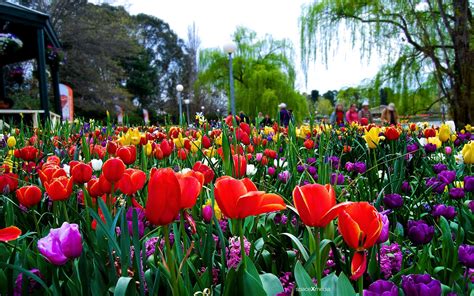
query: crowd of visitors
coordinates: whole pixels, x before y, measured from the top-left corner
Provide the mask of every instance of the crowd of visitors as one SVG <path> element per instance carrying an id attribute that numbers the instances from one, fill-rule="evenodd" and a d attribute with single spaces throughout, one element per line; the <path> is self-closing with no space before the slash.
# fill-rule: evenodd
<path id="1" fill-rule="evenodd" d="M 335 125 L 339 125 L 350 124 L 354 122 L 364 125 L 370 124 L 374 122 L 373 116 L 369 108 L 369 103 L 366 99 L 362 104 L 359 111 L 356 104 L 351 104 L 349 109 L 346 113 L 344 110 L 344 107 L 342 103 L 336 103 L 335 109 L 332 113 L 330 117 L 330 123 Z M 387 107 L 384 108 L 381 114 L 381 120 L 383 124 L 391 124 L 395 125 L 399 123 L 399 118 L 394 103 L 390 103 Z"/>

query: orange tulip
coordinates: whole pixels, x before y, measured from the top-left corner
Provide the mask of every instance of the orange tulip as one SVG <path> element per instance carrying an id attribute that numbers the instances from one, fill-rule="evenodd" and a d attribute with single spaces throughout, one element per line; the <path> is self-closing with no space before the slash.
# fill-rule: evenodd
<path id="1" fill-rule="evenodd" d="M 119 190 L 123 193 L 127 195 L 132 195 L 136 193 L 138 191 L 142 189 L 146 181 L 146 175 L 143 171 L 136 169 L 128 168 L 130 169 L 126 169 L 122 177 L 118 183 L 117 186 Z"/>
<path id="2" fill-rule="evenodd" d="M 63 176 L 54 179 L 44 184 L 46 191 L 53 201 L 60 201 L 68 199 L 69 197 L 72 193 L 73 182 L 72 178 L 69 178 Z"/>
<path id="3" fill-rule="evenodd" d="M 145 215 L 150 222 L 155 225 L 166 225 L 174 221 L 182 207 L 182 200 L 188 202 L 195 196 L 199 195 L 200 187 L 199 181 L 193 177 L 189 176 L 190 177 L 179 176 L 171 168 L 164 168 L 152 171 L 150 180 L 148 184 L 148 199 L 145 208 Z M 181 186 L 180 183 L 179 178 L 183 178 Z M 199 186 L 199 190 L 195 189 Z"/>
<path id="4" fill-rule="evenodd" d="M 28 208 L 32 207 L 40 202 L 42 197 L 42 193 L 39 187 L 32 185 L 30 186 L 26 186 L 19 188 L 16 192 L 16 196 L 19 202 L 24 206 Z"/>
<path id="5" fill-rule="evenodd" d="M 214 190 L 215 197 L 220 209 L 226 217 L 231 218 L 243 219 L 249 216 L 254 216 L 265 213 L 282 210 L 286 208 L 286 206 L 282 198 L 276 194 L 266 193 L 263 191 L 259 191 L 251 180 L 247 178 L 240 180 L 235 179 L 229 176 L 224 176 L 217 179 Z"/>
<path id="6" fill-rule="evenodd" d="M 339 213 L 343 209 L 351 203 L 346 202 L 336 205 L 336 198 L 334 188 L 329 184 L 324 186 L 319 184 L 308 184 L 303 186 L 296 186 L 293 191 L 293 199 L 296 209 L 297 209 L 301 219 L 305 225 L 315 227 L 324 227 L 328 225 L 330 221 L 334 219 Z"/>
<path id="7" fill-rule="evenodd" d="M 21 231 L 18 227 L 14 226 L 10 226 L 2 229 L 0 229 L 0 241 L 2 242 L 6 242 L 10 241 L 15 240 L 20 236 L 22 232 Z"/>
<path id="8" fill-rule="evenodd" d="M 398 129 L 396 127 L 390 126 L 385 131 L 385 135 L 388 140 L 396 140 L 400 137 L 400 133 Z"/>
<path id="9" fill-rule="evenodd" d="M 339 231 L 347 245 L 356 251 L 356 252 L 352 260 L 351 268 L 353 273 L 351 277 L 354 280 L 359 278 L 365 272 L 366 266 L 366 255 L 365 250 L 373 246 L 377 241 L 381 232 L 383 224 L 380 216 L 376 209 L 373 206 L 366 202 L 356 202 L 346 207 L 339 215 Z"/>

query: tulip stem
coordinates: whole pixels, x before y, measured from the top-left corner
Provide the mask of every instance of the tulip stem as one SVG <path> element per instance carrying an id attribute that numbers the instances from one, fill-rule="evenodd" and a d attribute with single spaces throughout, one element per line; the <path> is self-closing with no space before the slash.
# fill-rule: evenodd
<path id="1" fill-rule="evenodd" d="M 237 219 L 239 226 L 240 241 L 241 253 L 241 261 L 243 265 L 244 271 L 246 268 L 245 252 L 244 235 L 243 225 L 244 223 L 244 219 L 239 219 L 238 221 Z"/>
<path id="2" fill-rule="evenodd" d="M 176 286 L 177 280 L 176 282 L 174 259 L 173 261 L 171 246 L 169 238 L 169 230 L 168 225 L 164 225 L 164 231 L 166 250 L 166 255 L 167 259 L 166 261 L 169 269 L 170 275 L 170 282 L 173 296 L 174 295 L 179 295 L 178 290 Z"/>
<path id="3" fill-rule="evenodd" d="M 362 296 L 363 294 L 363 275 L 361 275 L 358 280 L 359 296 Z"/>
<path id="4" fill-rule="evenodd" d="M 85 207 L 86 217 L 86 219 L 88 230 L 90 226 L 91 228 L 91 220 L 90 216 L 89 209 L 88 209 L 92 203 L 91 199 L 90 201 L 90 196 L 88 192 L 85 184 L 84 183 L 82 187 L 83 191 L 83 199 Z"/>
<path id="5" fill-rule="evenodd" d="M 317 286 L 317 295 L 321 295 L 321 277 L 322 279 L 321 270 L 321 259 L 320 244 L 321 238 L 322 228 L 318 227 L 316 229 L 316 266 Z"/>

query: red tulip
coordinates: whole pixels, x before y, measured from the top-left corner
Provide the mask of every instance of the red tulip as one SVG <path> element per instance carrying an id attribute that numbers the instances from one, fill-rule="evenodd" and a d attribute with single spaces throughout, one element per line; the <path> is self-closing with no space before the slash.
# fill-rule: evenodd
<path id="1" fill-rule="evenodd" d="M 14 156 L 15 154 L 15 157 L 23 159 L 25 161 L 34 161 L 36 158 L 38 154 L 38 149 L 32 146 L 26 146 L 22 148 L 15 151 Z"/>
<path id="2" fill-rule="evenodd" d="M 234 155 L 233 156 L 233 176 L 237 178 L 239 178 L 245 176 L 246 172 L 247 164 L 246 158 L 242 155 L 238 155 L 236 154 Z"/>
<path id="3" fill-rule="evenodd" d="M 205 149 L 210 148 L 212 144 L 211 145 L 211 141 L 207 135 L 203 135 L 205 136 L 202 136 L 202 145 Z"/>
<path id="4" fill-rule="evenodd" d="M 16 192 L 16 196 L 21 205 L 25 206 L 25 207 L 29 208 L 37 204 L 41 201 L 42 195 L 42 193 L 39 187 L 32 185 L 30 186 L 26 186 L 19 188 Z"/>
<path id="5" fill-rule="evenodd" d="M 121 179 L 126 168 L 124 162 L 119 158 L 111 158 L 106 161 L 105 162 L 102 167 L 102 172 L 104 176 L 110 183 L 114 183 L 119 181 Z"/>
<path id="6" fill-rule="evenodd" d="M 309 150 L 309 149 L 313 149 L 314 145 L 314 141 L 310 139 L 306 139 L 308 140 L 305 140 L 304 144 L 305 148 Z"/>
<path id="7" fill-rule="evenodd" d="M 324 227 L 339 214 L 339 212 L 349 205 L 347 202 L 336 205 L 336 201 L 335 192 L 332 186 L 328 184 L 324 186 L 319 184 L 309 184 L 302 186 L 296 186 L 293 191 L 293 199 L 296 209 L 297 209 L 301 219 L 305 225 L 315 227 Z"/>
<path id="8" fill-rule="evenodd" d="M 126 165 L 129 165 L 135 162 L 136 161 L 136 157 L 137 151 L 136 153 L 136 148 L 134 145 L 130 145 L 128 146 L 123 146 L 117 149 L 116 154 L 116 156 L 122 160 Z"/>
<path id="9" fill-rule="evenodd" d="M 241 122 L 239 125 L 240 128 L 248 135 L 250 135 L 251 132 L 249 124 L 244 122 Z"/>
<path id="10" fill-rule="evenodd" d="M 180 209 L 184 209 L 191 208 L 195 205 L 198 195 L 199 196 L 204 180 L 204 176 L 198 172 L 191 171 L 185 174 L 176 174 L 180 185 L 181 192 L 180 205 Z"/>
<path id="11" fill-rule="evenodd" d="M 91 166 L 81 162 L 77 162 L 73 164 L 73 161 L 70 162 L 71 171 L 71 175 L 75 183 L 82 184 L 86 183 L 91 179 L 93 171 Z"/>
<path id="12" fill-rule="evenodd" d="M 181 202 L 181 190 L 179 181 L 174 171 L 169 168 L 164 168 L 153 171 L 148 185 L 148 197 L 145 208 L 145 215 L 150 222 L 155 225 L 166 225 L 174 221 L 178 214 L 181 208 L 180 206 Z"/>
<path id="13" fill-rule="evenodd" d="M 127 195 L 133 195 L 138 191 L 142 189 L 146 181 L 146 175 L 143 171 L 136 169 L 128 168 L 130 169 L 126 169 L 122 177 L 119 182 L 118 181 L 117 188 L 123 193 Z"/>
<path id="14" fill-rule="evenodd" d="M 172 152 L 174 145 L 173 147 L 173 142 L 170 142 L 165 139 L 160 144 L 160 148 L 162 151 L 164 157 L 168 157 Z"/>
<path id="15" fill-rule="evenodd" d="M 87 184 L 87 190 L 90 196 L 94 198 L 100 196 L 104 194 L 104 193 L 101 188 L 100 183 L 98 178 L 94 179 L 91 179 Z"/>
<path id="16" fill-rule="evenodd" d="M 14 226 L 10 226 L 2 229 L 0 229 L 0 241 L 2 242 L 6 242 L 10 241 L 15 240 L 20 236 L 22 232 L 21 231 L 18 227 Z"/>
<path id="17" fill-rule="evenodd" d="M 282 210 L 286 208 L 286 206 L 282 198 L 276 194 L 266 193 L 263 191 L 259 191 L 251 180 L 247 178 L 241 180 L 235 179 L 229 176 L 224 176 L 217 179 L 214 191 L 215 197 L 220 209 L 226 217 L 242 219 L 249 216 L 254 216 L 265 213 Z"/>
<path id="18" fill-rule="evenodd" d="M 197 161 L 194 165 L 192 169 L 194 171 L 196 171 L 202 173 L 204 176 L 204 185 L 210 183 L 214 178 L 215 174 L 213 170 L 208 166 L 199 161 Z"/>
<path id="19" fill-rule="evenodd" d="M 380 215 L 373 206 L 366 202 L 358 202 L 351 204 L 339 213 L 339 224 L 338 229 L 347 245 L 351 248 L 357 251 L 353 258 L 352 267 L 353 273 L 351 278 L 355 280 L 361 276 L 365 271 L 366 253 L 363 251 L 373 246 L 377 241 L 380 235 L 383 225 Z"/>
<path id="20" fill-rule="evenodd" d="M 99 184 L 100 190 L 102 193 L 103 194 L 107 194 L 111 193 L 112 189 L 112 183 L 108 181 L 105 177 L 103 173 L 102 173 L 99 178 Z"/>
<path id="21" fill-rule="evenodd" d="M 112 141 L 108 141 L 106 147 L 107 152 L 111 155 L 115 155 L 115 154 L 117 150 L 117 143 Z"/>
<path id="22" fill-rule="evenodd" d="M 434 137 L 436 136 L 436 132 L 435 129 L 431 128 L 428 128 L 424 130 L 424 136 L 427 138 Z"/>
<path id="23" fill-rule="evenodd" d="M 400 132 L 395 127 L 391 126 L 385 130 L 385 135 L 388 140 L 397 140 L 399 137 L 400 136 Z"/>
<path id="24" fill-rule="evenodd" d="M 154 155 L 156 159 L 160 160 L 164 158 L 164 156 L 163 152 L 159 146 L 157 147 L 156 147 L 154 151 Z"/>
<path id="25" fill-rule="evenodd" d="M 45 163 L 47 164 L 43 165 L 42 169 L 38 171 L 38 174 L 43 185 L 47 183 L 56 178 L 63 177 L 61 176 L 67 177 L 67 173 L 63 169 L 58 166 L 54 164 Z"/>
<path id="26" fill-rule="evenodd" d="M 180 148 L 178 151 L 178 158 L 181 160 L 186 160 L 187 158 L 188 153 L 189 153 L 187 149 L 183 148 Z"/>
<path id="27" fill-rule="evenodd" d="M 67 178 L 67 177 L 62 176 L 54 179 L 44 184 L 46 191 L 50 197 L 53 201 L 60 201 L 68 199 L 71 194 L 72 194 L 72 190 L 73 182 L 71 178 Z"/>
<path id="28" fill-rule="evenodd" d="M 2 173 L 4 174 L 0 174 L 0 189 L 2 193 L 12 192 L 16 190 L 18 186 L 18 175 L 13 173 Z"/>

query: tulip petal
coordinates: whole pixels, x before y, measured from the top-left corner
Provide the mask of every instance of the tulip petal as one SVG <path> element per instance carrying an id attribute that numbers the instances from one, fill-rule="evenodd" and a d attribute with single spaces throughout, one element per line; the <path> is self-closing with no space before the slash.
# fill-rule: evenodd
<path id="1" fill-rule="evenodd" d="M 339 231 L 343 237 L 347 245 L 353 249 L 358 249 L 359 245 L 359 239 L 361 235 L 361 230 L 359 226 L 345 210 L 342 210 L 339 215 L 339 223 L 338 227 Z"/>
<path id="2" fill-rule="evenodd" d="M 239 198 L 247 193 L 247 190 L 243 182 L 228 176 L 221 177 L 216 181 L 214 190 L 215 198 L 219 207 L 226 217 L 231 218 L 237 218 L 238 213 L 237 202 Z"/>
<path id="3" fill-rule="evenodd" d="M 339 216 L 340 212 L 342 211 L 353 202 L 342 202 L 332 207 L 322 218 L 320 224 L 324 226 L 321 227 L 323 227 L 327 226 L 328 223 L 334 219 Z"/>
<path id="4" fill-rule="evenodd" d="M 201 190 L 202 184 L 199 180 L 192 175 L 185 175 L 177 174 L 178 180 L 180 185 L 181 193 L 181 203 L 180 205 L 181 209 L 191 208 L 195 205 L 197 198 L 199 195 Z"/>
<path id="5" fill-rule="evenodd" d="M 262 201 L 261 197 L 266 193 L 263 191 L 251 191 L 239 197 L 236 205 L 237 213 L 237 218 L 243 219 L 249 216 L 256 215 L 258 215 L 254 213 L 258 210 Z"/>
<path id="6" fill-rule="evenodd" d="M 367 261 L 367 256 L 365 251 L 361 252 L 355 252 L 351 262 L 351 271 L 352 275 L 350 276 L 351 280 L 356 280 L 361 277 L 364 273 L 366 269 Z"/>
<path id="7" fill-rule="evenodd" d="M 248 178 L 245 178 L 241 180 L 245 186 L 247 190 L 247 192 L 254 191 L 258 191 L 258 190 L 255 184 Z"/>
<path id="8" fill-rule="evenodd" d="M 175 219 L 179 212 L 180 208 L 181 191 L 179 183 L 174 171 L 168 168 L 169 169 L 159 169 L 152 176 L 148 185 L 148 201 L 147 199 L 145 214 L 148 220 L 155 225 L 166 225 L 170 223 Z"/>
<path id="9" fill-rule="evenodd" d="M 15 240 L 20 236 L 22 232 L 21 231 L 18 227 L 14 226 L 10 226 L 2 229 L 0 229 L 0 241 L 2 242 L 6 242 L 10 241 Z"/>
<path id="10" fill-rule="evenodd" d="M 277 195 L 278 194 L 267 193 L 260 197 L 261 201 L 260 205 L 256 210 L 253 215 L 258 215 L 263 213 L 267 213 L 286 209 L 286 205 L 283 200 L 281 196 Z"/>

